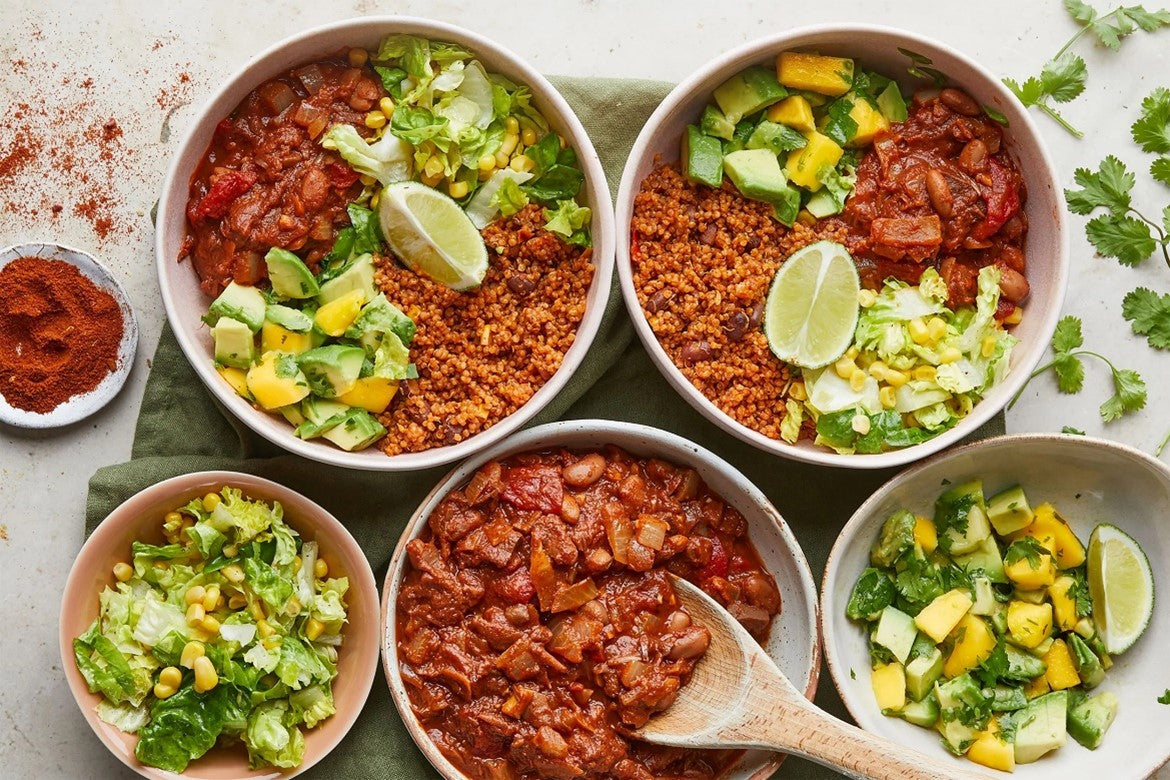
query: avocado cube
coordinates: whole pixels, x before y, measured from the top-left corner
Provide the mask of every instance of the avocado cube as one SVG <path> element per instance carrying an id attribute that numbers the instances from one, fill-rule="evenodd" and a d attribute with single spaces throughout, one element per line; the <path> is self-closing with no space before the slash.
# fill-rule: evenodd
<path id="1" fill-rule="evenodd" d="M 339 344 L 334 344 L 313 349 L 301 354 L 296 358 L 297 364 L 307 380 L 309 387 L 315 395 L 325 398 L 334 398 L 351 390 L 356 383 L 365 360 L 365 352 L 362 348 Z"/>
<path id="2" fill-rule="evenodd" d="M 915 543 L 915 532 L 916 520 L 913 514 L 905 510 L 898 510 L 892 514 L 884 521 L 879 538 L 870 552 L 870 559 L 875 566 L 886 567 L 892 566 L 902 555 L 906 551 L 912 549 Z"/>
<path id="3" fill-rule="evenodd" d="M 890 81 L 877 97 L 878 108 L 891 123 L 906 121 L 908 114 L 906 104 L 897 82 Z"/>
<path id="4" fill-rule="evenodd" d="M 984 578 L 994 583 L 1007 583 L 1008 579 L 1004 571 L 1004 564 L 995 538 L 989 534 L 971 552 L 953 555 L 956 564 L 965 570 L 972 573 L 981 573 Z M 980 612 L 977 614 L 990 614 L 990 612 Z"/>
<path id="5" fill-rule="evenodd" d="M 920 656 L 910 661 L 906 667 L 906 685 L 909 696 L 916 701 L 920 701 L 927 697 L 936 682 L 942 675 L 944 664 L 942 652 L 935 646 L 929 654 Z"/>
<path id="6" fill-rule="evenodd" d="M 386 434 L 386 429 L 365 409 L 350 408 L 342 420 L 324 432 L 322 436 L 344 450 L 349 451 L 356 451 L 366 448 Z"/>
<path id="7" fill-rule="evenodd" d="M 984 689 L 985 698 L 989 698 L 991 710 L 995 712 L 1013 711 L 1027 707 L 1028 700 L 1021 688 L 1015 687 L 997 686 L 990 689 Z"/>
<path id="8" fill-rule="evenodd" d="M 893 602 L 896 592 L 894 582 L 888 574 L 873 567 L 867 567 L 856 582 L 846 607 L 846 616 L 854 620 L 877 620 L 883 610 Z"/>
<path id="9" fill-rule="evenodd" d="M 1067 735 L 1066 725 L 1068 704 L 1068 691 L 1059 691 L 1036 697 L 1016 716 L 1018 725 L 1015 742 L 1015 759 L 1017 763 L 1030 763 L 1065 744 Z"/>
<path id="10" fill-rule="evenodd" d="M 1005 644 L 1005 654 L 1007 659 L 1008 667 L 1003 677 L 1015 681 L 1026 682 L 1042 676 L 1046 670 L 1046 665 L 1042 660 L 1009 644 Z"/>
<path id="11" fill-rule="evenodd" d="M 413 320 L 388 301 L 383 293 L 379 293 L 361 308 L 359 314 L 345 332 L 345 338 L 359 340 L 370 356 L 374 355 L 387 333 L 396 334 L 403 345 L 409 346 L 416 332 L 416 326 Z"/>
<path id="12" fill-rule="evenodd" d="M 306 333 L 311 329 L 313 322 L 312 316 L 302 310 L 279 304 L 269 304 L 266 308 L 265 321 L 276 324 L 291 331 L 298 333 Z"/>
<path id="13" fill-rule="evenodd" d="M 818 55 L 814 53 L 782 52 L 777 59 L 776 65 L 778 82 L 788 88 L 794 90 L 805 90 L 825 95 L 840 96 L 847 92 L 852 86 L 854 74 L 854 64 L 853 59 Z"/>
<path id="14" fill-rule="evenodd" d="M 709 104 L 704 109 L 700 119 L 700 129 L 706 135 L 724 139 L 730 141 L 735 130 L 735 124 L 729 121 L 719 109 Z"/>
<path id="15" fill-rule="evenodd" d="M 816 131 L 812 131 L 804 135 L 808 143 L 802 148 L 789 153 L 786 165 L 787 176 L 791 182 L 812 192 L 820 189 L 822 185 L 821 179 L 825 171 L 834 169 L 844 153 L 842 148 L 830 138 Z"/>
<path id="16" fill-rule="evenodd" d="M 798 95 L 792 95 L 769 108 L 766 115 L 768 121 L 785 125 L 803 133 L 814 131 L 816 127 L 811 104 L 806 97 Z"/>
<path id="17" fill-rule="evenodd" d="M 963 674 L 944 683 L 936 683 L 935 692 L 940 708 L 940 730 L 950 749 L 957 753 L 963 753 L 978 736 L 978 730 L 986 724 L 972 720 L 971 715 L 986 702 L 982 691 L 969 674 Z"/>
<path id="18" fill-rule="evenodd" d="M 993 496 L 987 503 L 987 512 L 989 520 L 999 536 L 1007 536 L 1025 528 L 1033 522 L 1034 515 L 1023 489 L 1020 485 L 1015 485 Z"/>
<path id="19" fill-rule="evenodd" d="M 759 66 L 752 66 L 737 74 L 722 84 L 713 91 L 713 97 L 728 122 L 736 125 L 743 118 L 777 102 L 788 95 L 788 91 L 780 84 L 774 72 Z"/>
<path id="20" fill-rule="evenodd" d="M 713 187 L 721 187 L 723 176 L 723 167 L 722 144 L 717 138 L 703 134 L 699 128 L 693 125 L 689 125 L 683 135 L 682 156 L 683 172 L 690 181 Z"/>
<path id="21" fill-rule="evenodd" d="M 375 278 L 375 271 L 372 255 L 362 254 L 349 261 L 336 276 L 321 284 L 315 300 L 323 306 L 355 290 L 360 290 L 362 294 L 360 303 L 364 303 L 374 298 L 377 293 Z"/>
<path id="22" fill-rule="evenodd" d="M 269 279 L 274 292 L 284 298 L 297 299 L 309 298 L 318 294 L 321 289 L 312 273 L 300 258 L 288 250 L 274 247 L 266 254 L 265 258 Z"/>
<path id="23" fill-rule="evenodd" d="M 940 531 L 940 545 L 943 550 L 954 555 L 969 553 L 976 549 L 982 541 L 990 535 L 991 528 L 987 518 L 981 480 L 973 480 L 950 488 L 936 499 L 935 510 L 935 522 Z"/>
<path id="24" fill-rule="evenodd" d="M 747 198 L 773 203 L 783 198 L 788 188 L 784 174 L 774 153 L 766 149 L 743 149 L 726 155 L 723 160 L 724 170 L 740 192 Z"/>
<path id="25" fill-rule="evenodd" d="M 981 575 L 977 575 L 972 578 L 974 589 L 974 602 L 970 613 L 974 615 L 989 616 L 995 612 L 997 603 L 993 587 L 989 578 Z"/>
<path id="26" fill-rule="evenodd" d="M 933 696 L 928 695 L 920 700 L 907 702 L 896 714 L 901 718 L 911 723 L 927 728 L 933 728 L 939 719 L 939 707 Z"/>
<path id="27" fill-rule="evenodd" d="M 901 664 L 905 664 L 909 655 L 917 633 L 912 617 L 892 606 L 887 606 L 882 611 L 879 619 L 874 637 L 874 642 L 888 649 Z"/>
<path id="28" fill-rule="evenodd" d="M 1090 691 L 1103 681 L 1105 674 L 1103 666 L 1097 656 L 1083 639 L 1075 633 L 1068 633 L 1067 641 L 1077 673 L 1085 689 Z"/>
<path id="29" fill-rule="evenodd" d="M 792 150 L 801 148 L 807 144 L 807 140 L 798 132 L 791 128 L 764 119 L 756 126 L 746 142 L 745 148 L 752 149 L 770 149 L 775 155 L 780 155 Z"/>
<path id="30" fill-rule="evenodd" d="M 229 317 L 246 324 L 253 333 L 259 331 L 264 321 L 267 303 L 262 292 L 256 287 L 237 284 L 233 280 L 211 304 L 207 313 L 202 319 L 208 326 L 213 326 L 223 317 Z"/>
<path id="31" fill-rule="evenodd" d="M 1106 691 L 1091 697 L 1083 697 L 1070 707 L 1067 714 L 1067 732 L 1079 743 L 1089 749 L 1096 749 L 1117 715 L 1119 704 L 1117 697 L 1111 692 Z"/>
<path id="32" fill-rule="evenodd" d="M 222 366 L 246 369 L 252 365 L 256 356 L 256 347 L 253 333 L 247 324 L 230 317 L 221 317 L 211 330 L 215 345 L 214 355 L 216 363 Z"/>

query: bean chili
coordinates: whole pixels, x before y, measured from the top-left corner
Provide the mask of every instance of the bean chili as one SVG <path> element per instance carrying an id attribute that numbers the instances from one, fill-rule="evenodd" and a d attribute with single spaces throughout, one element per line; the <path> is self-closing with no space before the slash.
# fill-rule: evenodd
<path id="1" fill-rule="evenodd" d="M 581 454 L 560 450 L 519 455 L 481 467 L 465 487 L 449 494 L 430 515 L 426 531 L 406 546 L 410 560 L 396 604 L 397 640 L 401 671 L 415 716 L 441 752 L 471 778 L 591 778 L 716 777 L 730 765 L 739 752 L 687 750 L 648 745 L 632 739 L 631 732 L 672 703 L 710 642 L 709 631 L 694 624 L 675 594 L 666 572 L 688 578 L 723 603 L 757 639 L 764 639 L 780 606 L 780 593 L 750 543 L 744 516 L 711 492 L 694 470 L 655 459 L 639 459 L 613 447 Z"/>

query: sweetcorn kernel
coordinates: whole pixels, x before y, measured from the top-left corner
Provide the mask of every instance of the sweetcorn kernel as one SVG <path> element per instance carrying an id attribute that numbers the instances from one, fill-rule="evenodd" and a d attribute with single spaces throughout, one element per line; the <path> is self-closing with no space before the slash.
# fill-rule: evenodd
<path id="1" fill-rule="evenodd" d="M 916 318 L 908 321 L 908 330 L 911 338 L 916 344 L 923 345 L 927 344 L 930 339 L 928 328 L 925 322 L 920 318 Z"/>
<path id="2" fill-rule="evenodd" d="M 879 400 L 883 407 L 888 409 L 893 408 L 896 404 L 896 395 L 894 387 L 888 385 L 882 387 L 879 391 Z"/>
<path id="3" fill-rule="evenodd" d="M 952 363 L 956 362 L 962 358 L 962 353 L 957 347 L 946 347 L 940 352 L 939 357 L 940 363 Z"/>
<path id="4" fill-rule="evenodd" d="M 884 381 L 894 388 L 901 387 L 909 381 L 909 376 L 904 372 L 893 369 L 887 369 L 884 375 Z"/>
<path id="5" fill-rule="evenodd" d="M 1003 320 L 1004 325 L 1017 325 L 1022 321 L 1023 311 L 1022 307 L 1016 306 Z"/>
<path id="6" fill-rule="evenodd" d="M 851 426 L 853 430 L 859 434 L 864 435 L 868 434 L 870 432 L 871 422 L 868 416 L 864 414 L 856 414 L 851 421 Z"/>
<path id="7" fill-rule="evenodd" d="M 942 318 L 935 316 L 930 319 L 927 323 L 928 334 L 932 342 L 936 342 L 943 338 L 946 334 L 947 328 L 946 322 Z"/>
<path id="8" fill-rule="evenodd" d="M 915 380 L 931 382 L 936 380 L 937 371 L 935 367 L 927 365 L 928 366 L 920 366 L 914 369 L 913 376 Z"/>
<path id="9" fill-rule="evenodd" d="M 789 387 L 788 395 L 793 399 L 799 401 L 804 401 L 808 399 L 806 386 L 803 381 L 793 381 Z"/>
<path id="10" fill-rule="evenodd" d="M 858 294 L 858 303 L 863 308 L 871 308 L 876 302 L 876 293 L 872 290 L 862 288 Z"/>
<path id="11" fill-rule="evenodd" d="M 866 372 L 859 368 L 856 368 L 850 376 L 849 381 L 850 388 L 855 392 L 860 392 L 865 386 L 867 378 Z"/>
<path id="12" fill-rule="evenodd" d="M 389 97 L 384 97 L 379 100 L 379 108 L 388 118 L 392 115 L 395 109 L 395 105 L 393 99 Z"/>
<path id="13" fill-rule="evenodd" d="M 982 340 L 980 352 L 984 358 L 990 358 L 994 355 L 995 349 L 998 339 L 995 334 L 989 334 Z"/>
<path id="14" fill-rule="evenodd" d="M 852 358 L 848 356 L 844 356 L 834 363 L 834 369 L 838 376 L 843 379 L 849 379 L 857 368 Z"/>

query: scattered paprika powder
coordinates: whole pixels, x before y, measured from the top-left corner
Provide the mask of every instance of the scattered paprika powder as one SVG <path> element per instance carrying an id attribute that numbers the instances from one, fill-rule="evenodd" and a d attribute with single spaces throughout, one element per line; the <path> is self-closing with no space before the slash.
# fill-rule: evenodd
<path id="1" fill-rule="evenodd" d="M 125 329 L 122 314 L 115 299 L 68 262 L 38 257 L 21 257 L 0 268 L 0 288 L 5 292 L 0 298 L 0 393 L 10 406 L 37 413 L 47 413 L 74 396 L 91 391 L 117 367 L 119 347 Z"/>

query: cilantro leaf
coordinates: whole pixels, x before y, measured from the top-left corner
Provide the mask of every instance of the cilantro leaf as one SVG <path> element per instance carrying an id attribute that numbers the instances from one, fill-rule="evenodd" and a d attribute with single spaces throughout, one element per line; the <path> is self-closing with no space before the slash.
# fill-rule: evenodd
<path id="1" fill-rule="evenodd" d="M 1147 396 L 1146 385 L 1138 373 L 1130 369 L 1113 369 L 1113 380 L 1115 393 L 1101 405 L 1099 410 L 1104 422 L 1109 422 L 1120 417 L 1125 413 L 1139 410 L 1145 406 Z"/>
<path id="2" fill-rule="evenodd" d="M 1093 8 L 1081 0 L 1064 0 L 1063 4 L 1066 10 L 1075 20 L 1083 25 L 1090 23 L 1096 19 L 1097 13 Z"/>
<path id="3" fill-rule="evenodd" d="M 972 672 L 973 676 L 986 688 L 994 687 L 1001 676 L 1008 671 L 1009 666 L 1003 639 L 1001 638 L 997 643 L 995 648 L 990 655 L 979 664 Z"/>
<path id="4" fill-rule="evenodd" d="M 1136 266 L 1152 255 L 1159 244 L 1152 235 L 1148 224 L 1134 217 L 1102 215 L 1089 221 L 1085 229 L 1087 238 L 1101 256 L 1114 258 L 1123 264 L 1129 266 Z"/>
<path id="5" fill-rule="evenodd" d="M 1084 430 L 1078 429 L 1072 426 L 1064 425 L 1066 426 L 1062 426 L 1061 433 L 1071 435 L 1076 435 L 1083 436 L 1087 435 Z"/>
<path id="6" fill-rule="evenodd" d="M 1041 555 L 1051 555 L 1051 551 L 1044 547 L 1033 537 L 1024 537 L 1010 544 L 1005 552 L 1003 559 L 1005 567 L 1026 559 L 1030 568 L 1036 570 L 1041 567 Z"/>
<path id="7" fill-rule="evenodd" d="M 1091 594 L 1087 580 L 1086 569 L 1082 566 L 1065 572 L 1073 578 L 1073 585 L 1067 593 L 1074 600 L 1076 615 L 1080 617 L 1088 617 L 1092 611 L 1092 601 Z"/>
<path id="8" fill-rule="evenodd" d="M 1135 142 L 1146 152 L 1160 154 L 1170 152 L 1170 89 L 1159 87 L 1143 100 L 1141 108 L 1141 116 L 1131 125 L 1131 134 Z"/>
<path id="9" fill-rule="evenodd" d="M 1162 27 L 1170 26 L 1170 11 L 1162 10 L 1151 12 L 1139 5 L 1121 8 L 1120 12 L 1129 18 L 1133 23 L 1146 32 L 1153 32 Z"/>
<path id="10" fill-rule="evenodd" d="M 1052 347 L 1056 353 L 1066 353 L 1083 346 L 1082 324 L 1080 319 L 1072 315 L 1067 315 L 1058 321 L 1052 340 Z"/>
<path id="11" fill-rule="evenodd" d="M 1084 370 L 1082 361 L 1075 355 L 1069 354 L 1058 356 L 1053 362 L 1053 368 L 1057 376 L 1058 388 L 1063 394 L 1076 394 L 1083 388 Z"/>
<path id="12" fill-rule="evenodd" d="M 1054 101 L 1061 103 L 1069 102 L 1077 97 L 1084 91 L 1087 74 L 1086 62 L 1080 57 L 1071 53 L 1065 53 L 1060 58 L 1050 61 L 1043 66 L 1040 77 L 1040 81 L 1043 91 L 1052 97 Z M 1025 85 L 1034 80 L 1029 78 Z"/>
<path id="13" fill-rule="evenodd" d="M 1122 304 L 1122 314 L 1125 320 L 1130 321 L 1134 334 L 1147 336 L 1148 344 L 1155 349 L 1170 349 L 1170 294 L 1161 295 L 1147 288 L 1137 288 L 1126 295 Z"/>
<path id="14" fill-rule="evenodd" d="M 1037 77 L 1030 77 L 1021 84 L 1010 78 L 1004 78 L 1003 82 L 1021 102 L 1026 108 L 1036 105 L 1042 101 L 1045 95 L 1043 83 Z"/>
<path id="15" fill-rule="evenodd" d="M 1102 161 L 1096 173 L 1086 168 L 1078 168 L 1074 173 L 1074 180 L 1082 189 L 1065 191 L 1066 200 L 1070 210 L 1077 214 L 1086 215 L 1099 207 L 1105 208 L 1115 215 L 1123 215 L 1131 206 L 1130 192 L 1136 183 L 1135 175 L 1128 171 L 1124 163 L 1110 154 Z"/>
<path id="16" fill-rule="evenodd" d="M 1165 185 L 1170 186 L 1170 157 L 1164 156 L 1155 160 L 1151 163 L 1150 170 L 1151 176 L 1157 181 Z M 1163 223 L 1170 232 L 1170 206 L 1164 213 Z"/>
<path id="17" fill-rule="evenodd" d="M 1157 697 L 1157 701 L 1161 704 L 1170 705 L 1170 689 L 1168 689 L 1161 696 Z"/>

